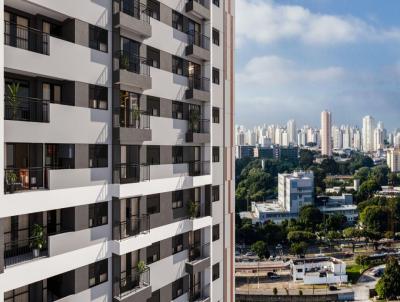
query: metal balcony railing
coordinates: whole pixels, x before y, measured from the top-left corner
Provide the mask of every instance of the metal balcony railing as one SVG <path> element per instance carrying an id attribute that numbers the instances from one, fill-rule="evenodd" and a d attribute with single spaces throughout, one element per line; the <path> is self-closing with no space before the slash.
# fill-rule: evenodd
<path id="1" fill-rule="evenodd" d="M 130 15 L 130 16 L 143 21 L 147 23 L 150 23 L 150 19 L 149 12 L 148 8 L 143 4 L 138 2 L 139 1 L 125 0 L 121 0 L 120 9 L 120 10 L 126 14 Z"/>
<path id="2" fill-rule="evenodd" d="M 210 38 L 207 36 L 199 32 L 194 30 L 191 30 L 187 32 L 188 38 L 188 44 L 191 45 L 195 45 L 197 46 L 205 49 L 208 50 L 210 49 Z"/>
<path id="3" fill-rule="evenodd" d="M 148 112 L 144 111 L 136 111 L 131 109 L 129 110 L 121 109 L 120 112 L 120 127 L 126 128 L 145 129 L 150 129 L 150 116 Z"/>
<path id="4" fill-rule="evenodd" d="M 198 160 L 200 161 L 196 161 L 188 162 L 189 177 L 190 176 L 199 176 L 206 175 L 210 174 L 210 162 L 208 161 L 202 161 Z"/>
<path id="5" fill-rule="evenodd" d="M 35 52 L 42 54 L 49 55 L 50 35 L 36 29 L 19 25 L 8 21 L 4 21 L 4 41 L 5 45 L 7 45 Z"/>
<path id="6" fill-rule="evenodd" d="M 117 52 L 117 56 L 119 59 L 119 68 L 122 70 L 127 70 L 127 71 L 143 75 L 149 76 L 150 74 L 150 67 L 148 63 L 148 59 L 137 55 L 128 51 L 122 50 L 121 50 Z"/>
<path id="7" fill-rule="evenodd" d="M 5 168 L 5 177 L 4 181 L 5 185 L 5 193 L 13 193 L 16 191 L 18 191 L 44 189 L 48 188 L 47 181 L 47 168 L 41 167 L 31 167 L 27 168 Z"/>
<path id="8" fill-rule="evenodd" d="M 195 261 L 206 258 L 210 256 L 210 244 L 208 243 L 203 244 L 199 243 L 195 243 L 195 244 L 190 245 L 189 250 L 189 262 Z"/>
<path id="9" fill-rule="evenodd" d="M 189 132 L 198 133 L 209 133 L 210 131 L 210 120 L 206 119 L 201 119 L 196 121 L 192 120 L 189 117 Z"/>
<path id="10" fill-rule="evenodd" d="M 188 79 L 188 86 L 190 90 L 194 89 L 209 92 L 210 90 L 210 79 L 203 77 L 199 77 L 189 76 Z"/>
<path id="11" fill-rule="evenodd" d="M 150 269 L 148 268 L 143 272 L 138 272 L 137 267 L 126 272 L 122 272 L 118 278 L 117 276 L 117 283 L 119 287 L 117 293 L 118 291 L 117 297 L 121 299 L 125 296 L 150 285 Z"/>
<path id="12" fill-rule="evenodd" d="M 27 97 L 14 97 L 6 95 L 5 94 L 4 101 L 5 108 L 4 117 L 7 120 L 27 121 L 32 122 L 49 122 L 49 113 L 50 105 L 48 100 L 45 100 Z"/>
<path id="13" fill-rule="evenodd" d="M 150 217 L 147 213 L 143 215 L 139 216 L 133 216 L 129 219 L 125 221 L 119 222 L 118 223 L 114 225 L 114 231 L 113 238 L 119 240 L 138 235 L 139 234 L 148 232 L 150 229 Z"/>
<path id="14" fill-rule="evenodd" d="M 41 249 L 34 253 L 34 243 L 38 238 L 33 237 L 29 237 L 29 238 L 11 241 L 4 244 L 4 260 L 5 266 L 8 266 L 27 261 L 31 260 L 37 257 L 47 256 L 47 235 L 43 240 L 45 244 Z"/>
<path id="15" fill-rule="evenodd" d="M 118 164 L 114 169 L 114 173 L 116 173 L 118 177 L 120 183 L 133 183 L 150 180 L 150 167 L 149 165 L 139 164 Z"/>

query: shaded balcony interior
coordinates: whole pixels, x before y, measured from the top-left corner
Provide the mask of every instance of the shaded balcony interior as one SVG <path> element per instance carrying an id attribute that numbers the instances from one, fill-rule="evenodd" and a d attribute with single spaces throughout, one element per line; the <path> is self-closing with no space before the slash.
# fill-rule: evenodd
<path id="1" fill-rule="evenodd" d="M 204 276 L 204 272 L 198 272 L 198 273 L 190 275 L 189 282 L 189 301 L 192 302 L 206 302 L 211 301 L 210 298 L 210 283 L 205 281 L 206 277 Z"/>
<path id="2" fill-rule="evenodd" d="M 210 38 L 204 34 L 199 31 L 192 29 L 187 32 L 188 38 L 188 44 L 185 49 L 185 54 L 186 56 L 205 61 L 209 61 L 210 59 Z"/>
<path id="3" fill-rule="evenodd" d="M 209 271 L 211 263 L 210 256 L 210 247 L 209 236 L 207 236 L 206 232 L 208 228 L 197 230 L 189 232 L 189 256 L 185 266 L 186 272 L 190 275 L 191 279 L 192 286 L 195 287 L 200 283 L 204 284 L 202 274 L 207 270 Z"/>
<path id="4" fill-rule="evenodd" d="M 188 130 L 186 134 L 186 142 L 201 144 L 202 143 L 210 143 L 210 120 L 203 118 L 204 114 L 203 113 L 202 106 L 194 104 L 189 104 L 189 117 L 188 121 L 189 125 Z"/>
<path id="5" fill-rule="evenodd" d="M 210 19 L 210 1 L 208 0 L 188 0 L 185 5 L 185 9 L 187 13 L 192 15 L 197 18 L 208 20 Z"/>
<path id="6" fill-rule="evenodd" d="M 72 144 L 51 144 L 29 143 L 5 143 L 5 193 L 13 193 L 17 191 L 22 191 L 44 189 L 48 189 L 49 177 L 49 170 L 54 169 L 73 169 L 75 166 L 75 146 Z"/>
<path id="7" fill-rule="evenodd" d="M 131 252 L 121 256 L 113 255 L 113 293 L 114 301 L 145 301 L 151 297 L 150 274 L 150 268 L 145 263 L 145 249 L 144 249 Z"/>
<path id="8" fill-rule="evenodd" d="M 4 234 L 4 265 L 6 267 L 34 259 L 48 256 L 48 237 L 54 235 L 74 230 L 74 208 L 64 208 L 55 210 L 33 213 L 22 215 L 3 218 L 1 222 L 3 226 Z"/>
<path id="9" fill-rule="evenodd" d="M 139 145 L 114 145 L 113 159 L 114 163 L 113 176 L 113 182 L 122 184 L 127 183 L 135 183 L 150 180 L 150 169 L 149 165 L 141 163 L 141 158 L 146 156 L 143 153 L 144 147 Z"/>

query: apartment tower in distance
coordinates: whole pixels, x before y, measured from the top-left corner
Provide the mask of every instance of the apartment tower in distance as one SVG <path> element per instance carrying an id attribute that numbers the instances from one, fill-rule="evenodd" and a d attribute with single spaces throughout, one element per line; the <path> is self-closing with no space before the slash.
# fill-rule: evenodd
<path id="1" fill-rule="evenodd" d="M 2 65 L 0 120 L 1 161 L 0 216 L 0 302 L 75 301 L 124 301 L 128 302 L 189 301 L 234 302 L 233 258 L 234 246 L 234 54 L 234 2 L 230 0 L 141 0 L 0 0 L 2 7 Z"/>
<path id="2" fill-rule="evenodd" d="M 327 156 L 332 156 L 332 118 L 331 113 L 327 111 L 323 111 L 321 114 L 321 154 Z"/>

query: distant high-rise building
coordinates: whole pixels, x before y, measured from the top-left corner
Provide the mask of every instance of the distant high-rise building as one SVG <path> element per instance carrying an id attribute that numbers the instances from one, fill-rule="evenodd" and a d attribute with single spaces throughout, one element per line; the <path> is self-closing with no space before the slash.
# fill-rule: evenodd
<path id="1" fill-rule="evenodd" d="M 288 140 L 289 144 L 297 144 L 297 133 L 296 124 L 295 120 L 292 119 L 287 122 L 287 130 Z"/>
<path id="2" fill-rule="evenodd" d="M 331 133 L 332 129 L 332 118 L 331 113 L 327 111 L 323 111 L 321 114 L 321 154 L 324 155 L 328 156 L 332 156 L 332 137 Z"/>
<path id="3" fill-rule="evenodd" d="M 361 133 L 359 129 L 358 128 L 354 130 L 353 137 L 353 148 L 357 150 L 361 150 L 362 146 L 362 142 Z"/>
<path id="4" fill-rule="evenodd" d="M 378 122 L 377 126 L 374 130 L 374 151 L 380 150 L 384 148 L 385 135 L 385 131 L 384 126 L 382 121 Z"/>
<path id="5" fill-rule="evenodd" d="M 374 137 L 375 121 L 373 117 L 368 115 L 363 118 L 362 139 L 362 150 L 365 152 L 370 152 L 374 151 Z"/>
<path id="6" fill-rule="evenodd" d="M 391 171 L 392 172 L 400 172 L 400 148 L 392 148 L 387 150 L 387 164 Z"/>

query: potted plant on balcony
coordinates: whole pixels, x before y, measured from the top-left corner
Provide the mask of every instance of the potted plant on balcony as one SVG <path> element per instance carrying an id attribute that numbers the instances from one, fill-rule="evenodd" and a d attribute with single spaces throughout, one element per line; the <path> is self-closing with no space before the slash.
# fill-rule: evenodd
<path id="1" fill-rule="evenodd" d="M 120 69 L 123 69 L 128 70 L 130 66 L 130 62 L 129 57 L 126 53 L 122 52 L 120 54 Z"/>
<path id="2" fill-rule="evenodd" d="M 16 119 L 17 115 L 17 110 L 20 104 L 20 100 L 18 97 L 19 90 L 20 88 L 20 84 L 18 83 L 7 84 L 8 91 L 7 100 L 12 109 L 12 118 L 15 119 Z"/>
<path id="3" fill-rule="evenodd" d="M 145 282 L 143 273 L 148 269 L 144 261 L 142 260 L 140 260 L 137 265 L 137 272 L 139 275 L 140 286 L 143 286 Z"/>
<path id="4" fill-rule="evenodd" d="M 8 190 L 10 193 L 14 193 L 15 189 L 15 187 L 17 180 L 17 175 L 14 171 L 10 170 L 6 172 L 6 182 L 8 189 Z"/>
<path id="5" fill-rule="evenodd" d="M 131 113 L 132 121 L 134 128 L 139 128 L 140 124 L 140 117 L 141 115 L 140 110 L 137 104 L 133 104 L 132 110 Z"/>
<path id="6" fill-rule="evenodd" d="M 35 258 L 40 256 L 40 251 L 44 246 L 46 243 L 44 230 L 43 226 L 39 224 L 35 224 L 32 229 L 32 237 L 31 246 L 33 251 L 33 255 Z"/>
<path id="7" fill-rule="evenodd" d="M 190 218 L 193 219 L 197 217 L 199 209 L 199 203 L 195 201 L 190 201 L 188 204 L 188 210 Z"/>
<path id="8" fill-rule="evenodd" d="M 189 119 L 189 123 L 190 131 L 193 132 L 197 132 L 199 129 L 200 116 L 200 112 L 197 110 L 191 110 L 190 113 Z"/>

